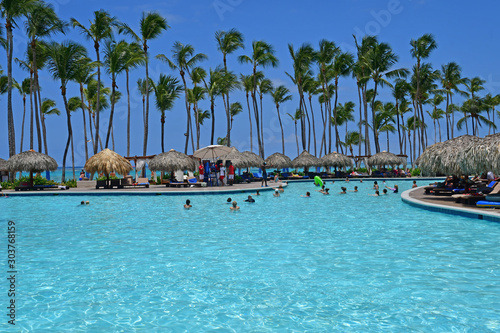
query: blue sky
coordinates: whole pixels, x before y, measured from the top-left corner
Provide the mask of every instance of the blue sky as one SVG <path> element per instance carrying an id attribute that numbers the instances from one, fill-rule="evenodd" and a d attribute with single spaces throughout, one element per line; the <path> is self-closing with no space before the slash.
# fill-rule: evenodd
<path id="1" fill-rule="evenodd" d="M 200 64 L 203 68 L 214 68 L 222 62 L 222 55 L 217 51 L 214 35 L 217 30 L 237 29 L 244 34 L 246 48 L 229 56 L 228 67 L 236 73 L 250 74 L 251 66 L 239 64 L 236 59 L 239 54 L 250 54 L 252 40 L 264 40 L 274 46 L 280 63 L 278 68 L 265 70 L 265 74 L 277 85 L 284 84 L 294 93 L 294 99 L 281 107 L 282 114 L 293 113 L 299 103 L 296 89 L 284 72 L 293 70 L 287 46 L 291 42 L 296 48 L 306 41 L 316 47 L 322 38 L 334 41 L 346 51 L 354 52 L 353 34 L 360 36 L 366 34 L 377 35 L 379 40 L 390 44 L 400 59 L 397 67 L 411 68 L 414 62 L 409 53 L 409 41 L 431 32 L 439 45 L 428 60 L 436 69 L 453 60 L 462 67 L 462 75 L 468 77 L 478 76 L 486 80 L 485 89 L 481 94 L 500 94 L 500 70 L 497 59 L 499 49 L 497 16 L 500 5 L 495 1 L 478 2 L 464 1 L 445 2 L 441 1 L 409 0 L 368 1 L 362 0 L 309 2 L 299 1 L 202 0 L 186 1 L 144 1 L 50 0 L 60 18 L 68 21 L 72 16 L 87 26 L 95 10 L 104 9 L 136 30 L 143 11 L 156 11 L 166 17 L 170 28 L 157 39 L 150 42 L 151 58 L 160 53 L 171 56 L 171 47 L 175 41 L 193 45 L 196 51 L 207 54 L 208 60 Z M 166 148 L 183 151 L 186 114 L 182 97 L 166 117 Z M 137 79 L 146 75 L 143 67 L 131 72 L 131 95 L 133 118 L 131 155 L 142 155 L 142 100 L 135 87 Z M 58 116 L 49 116 L 47 120 L 49 152 L 61 165 L 67 134 L 65 112 Z M 266 156 L 281 150 L 280 132 L 274 105 L 269 97 L 264 97 L 264 128 Z M 232 134 L 233 144 L 240 150 L 249 150 L 248 112 L 243 92 L 235 92 L 230 101 L 241 101 L 245 111 L 235 118 Z M 125 76 L 118 77 L 118 86 L 124 94 L 116 109 L 115 126 L 116 152 L 126 155 L 126 119 Z M 160 114 L 151 102 L 150 110 L 150 130 L 148 154 L 160 153 Z M 72 115 L 75 143 L 75 165 L 84 165 L 83 135 L 81 110 Z M 54 99 L 62 112 L 64 108 L 58 85 L 44 70 L 40 77 L 43 97 Z M 6 96 L 0 97 L 1 113 L 0 157 L 8 159 Z M 358 104 L 356 85 L 351 78 L 340 81 L 339 102 L 353 101 Z M 293 158 L 297 155 L 293 122 L 284 116 L 286 153 Z M 22 101 L 17 91 L 13 96 L 16 132 L 16 152 L 20 149 Z M 75 30 L 70 29 L 66 36 L 57 36 L 56 40 L 72 39 L 87 47 L 91 58 L 95 59 L 94 46 Z M 216 113 L 216 137 L 225 135 L 225 118 L 221 100 L 217 100 Z M 22 58 L 27 40 L 21 28 L 14 32 L 15 43 L 14 56 Z M 161 73 L 177 75 L 164 64 L 152 59 L 150 66 L 150 76 L 156 81 Z M 201 129 L 201 146 L 208 145 L 210 138 L 210 120 Z M 27 76 L 14 63 L 14 76 L 19 82 Z M 391 101 L 389 89 L 380 90 L 379 100 Z M 69 84 L 68 97 L 79 95 L 77 84 Z M 6 55 L 0 55 L 0 64 L 6 75 Z M 102 126 L 107 123 L 109 110 L 101 114 Z M 28 123 L 25 128 L 24 151 L 28 146 Z M 432 125 L 429 121 L 429 142 L 434 140 Z M 103 74 L 104 85 L 110 86 L 110 78 Z M 316 119 L 320 119 L 319 105 L 315 104 Z M 202 109 L 209 109 L 209 102 L 201 102 Z M 395 135 L 391 150 L 395 151 L 397 139 Z M 254 152 L 258 148 L 254 133 Z M 385 140 L 382 140 L 382 149 L 386 148 Z M 488 134 L 483 128 L 481 135 Z"/>

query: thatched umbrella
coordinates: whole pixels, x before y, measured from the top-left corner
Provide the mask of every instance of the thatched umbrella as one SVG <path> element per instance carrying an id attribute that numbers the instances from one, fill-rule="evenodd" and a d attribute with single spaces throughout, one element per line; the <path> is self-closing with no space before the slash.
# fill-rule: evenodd
<path id="1" fill-rule="evenodd" d="M 267 157 L 265 161 L 269 167 L 272 167 L 277 169 L 288 168 L 293 166 L 292 160 L 287 156 L 283 154 L 277 152 Z"/>
<path id="2" fill-rule="evenodd" d="M 306 168 L 314 166 L 321 166 L 321 162 L 320 159 L 314 156 L 305 150 L 300 154 L 300 155 L 295 158 L 292 162 L 293 167 L 298 168 Z"/>
<path id="3" fill-rule="evenodd" d="M 86 171 L 92 174 L 97 172 L 98 174 L 101 173 L 105 174 L 107 178 L 106 184 L 106 188 L 110 187 L 109 186 L 109 177 L 110 173 L 115 172 L 124 176 L 128 174 L 133 168 L 129 161 L 122 156 L 115 152 L 107 148 L 89 158 L 86 162 L 84 167 L 85 171 Z"/>
<path id="4" fill-rule="evenodd" d="M 488 171 L 492 171 L 497 174 L 500 173 L 500 133 L 491 135 L 487 135 L 479 142 L 472 144 L 465 148 L 462 154 L 458 159 L 458 162 L 463 171 L 468 174 L 480 174 Z"/>
<path id="5" fill-rule="evenodd" d="M 354 164 L 352 159 L 342 154 L 336 152 L 332 152 L 332 153 L 325 155 L 324 156 L 320 158 L 321 165 L 327 167 L 345 167 L 350 166 L 351 168 Z"/>
<path id="6" fill-rule="evenodd" d="M 157 155 L 149 162 L 149 166 L 150 170 L 155 171 L 162 171 L 171 173 L 178 170 L 187 171 L 195 171 L 197 167 L 196 160 L 185 154 L 176 151 L 172 149 L 172 150 Z"/>
<path id="7" fill-rule="evenodd" d="M 405 164 L 405 160 L 392 153 L 384 151 L 381 152 L 377 153 L 369 158 L 368 159 L 368 165 L 371 166 L 382 166 L 387 165 L 392 166 L 396 165 Z"/>
<path id="8" fill-rule="evenodd" d="M 224 157 L 224 160 L 227 161 L 227 160 L 231 161 L 231 162 L 235 168 L 246 168 L 250 161 L 244 154 L 240 152 L 234 147 L 233 146 L 231 152 Z"/>
<path id="9" fill-rule="evenodd" d="M 0 159 L 0 172 L 3 171 L 8 171 L 8 166 L 7 161 L 1 158 Z"/>
<path id="10" fill-rule="evenodd" d="M 51 157 L 45 154 L 37 152 L 33 150 L 29 150 L 10 157 L 7 163 L 8 171 L 13 172 L 22 171 L 26 171 L 30 173 L 30 182 L 33 186 L 33 172 L 40 172 L 48 170 L 51 171 L 55 171 L 58 166 L 56 161 Z"/>
<path id="11" fill-rule="evenodd" d="M 259 167 L 264 163 L 264 159 L 258 155 L 252 152 L 248 151 L 245 151 L 241 153 L 247 158 L 247 161 L 248 163 L 246 167 Z"/>
<path id="12" fill-rule="evenodd" d="M 421 170 L 422 175 L 449 174 L 460 175 L 469 173 L 468 171 L 461 167 L 460 162 L 462 159 L 466 150 L 473 145 L 477 145 L 482 142 L 483 139 L 469 135 L 464 135 L 446 141 L 442 143 L 438 143 L 428 147 L 416 161 L 416 163 Z"/>

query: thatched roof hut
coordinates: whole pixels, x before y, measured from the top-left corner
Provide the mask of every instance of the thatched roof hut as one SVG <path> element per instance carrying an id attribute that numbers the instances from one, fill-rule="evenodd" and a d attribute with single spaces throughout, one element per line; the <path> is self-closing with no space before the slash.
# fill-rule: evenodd
<path id="1" fill-rule="evenodd" d="M 320 158 L 321 165 L 327 167 L 351 167 L 355 164 L 354 163 L 352 159 L 342 154 L 336 152 L 332 152 Z"/>
<path id="2" fill-rule="evenodd" d="M 384 165 L 393 166 L 407 163 L 402 158 L 392 153 L 384 151 L 377 153 L 369 158 L 368 159 L 368 165 L 371 166 L 386 166 Z"/>
<path id="3" fill-rule="evenodd" d="M 284 168 L 288 168 L 293 166 L 292 160 L 287 156 L 283 154 L 277 152 L 267 157 L 265 161 L 269 167 L 274 168 L 280 169 Z"/>
<path id="4" fill-rule="evenodd" d="M 295 158 L 292 162 L 293 167 L 298 168 L 306 168 L 314 166 L 320 166 L 322 165 L 320 159 L 314 156 L 305 150 L 300 154 L 300 155 Z"/>
<path id="5" fill-rule="evenodd" d="M 227 161 L 227 160 L 231 161 L 231 162 L 235 168 L 244 168 L 248 166 L 250 162 L 249 158 L 244 155 L 244 154 L 240 152 L 234 147 L 233 146 L 231 152 L 224 157 L 224 160 Z"/>
<path id="6" fill-rule="evenodd" d="M 7 162 L 7 166 L 9 171 L 13 172 L 20 171 L 26 171 L 31 173 L 36 172 L 40 172 L 48 170 L 51 171 L 55 171 L 58 166 L 56 161 L 51 157 L 45 154 L 37 152 L 33 150 L 29 150 L 15 155 L 9 158 Z"/>
<path id="7" fill-rule="evenodd" d="M 500 133 L 485 136 L 481 141 L 470 145 L 464 149 L 462 154 L 459 158 L 458 162 L 462 170 L 467 174 L 480 174 L 488 171 L 492 171 L 497 174 L 500 173 Z"/>
<path id="8" fill-rule="evenodd" d="M 0 159 L 0 172 L 3 171 L 8 171 L 8 166 L 7 161 L 1 158 Z"/>
<path id="9" fill-rule="evenodd" d="M 85 164 L 84 169 L 91 174 L 96 173 L 102 173 L 109 177 L 109 173 L 115 172 L 124 176 L 128 174 L 132 169 L 130 162 L 122 156 L 115 152 L 107 148 L 89 158 Z"/>
<path id="10" fill-rule="evenodd" d="M 250 151 L 245 151 L 241 153 L 247 158 L 247 163 L 248 163 L 246 167 L 259 167 L 264 163 L 264 159 L 258 155 Z"/>
<path id="11" fill-rule="evenodd" d="M 483 139 L 475 136 L 468 135 L 464 135 L 446 141 L 442 143 L 437 143 L 427 148 L 416 161 L 416 163 L 421 170 L 422 175 L 451 174 L 458 175 L 467 174 L 469 171 L 461 167 L 461 160 L 463 159 L 465 151 L 472 146 L 476 146 L 481 143 Z"/>
<path id="12" fill-rule="evenodd" d="M 197 167 L 197 163 L 195 159 L 192 158 L 185 154 L 176 151 L 172 149 L 172 150 L 157 155 L 148 163 L 150 170 L 157 171 L 171 172 L 179 170 L 184 171 L 195 171 Z"/>

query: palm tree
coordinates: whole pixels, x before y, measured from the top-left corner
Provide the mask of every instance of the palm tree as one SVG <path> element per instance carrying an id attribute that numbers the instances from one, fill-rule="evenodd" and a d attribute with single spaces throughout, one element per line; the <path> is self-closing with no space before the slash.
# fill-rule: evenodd
<path id="1" fill-rule="evenodd" d="M 30 47 L 32 62 L 31 61 L 34 78 L 33 85 L 35 96 L 35 101 L 38 99 L 38 103 L 35 102 L 35 114 L 37 119 L 39 118 L 39 108 L 41 110 L 42 103 L 39 86 L 38 73 L 38 67 L 37 52 L 39 48 L 38 40 L 53 35 L 59 32 L 64 33 L 68 25 L 68 24 L 59 19 L 56 14 L 52 5 L 41 2 L 36 2 L 31 6 L 29 7 L 29 11 L 25 14 L 26 18 L 25 25 L 26 34 L 30 40 Z M 41 152 L 42 147 L 41 146 L 42 137 L 38 120 L 36 121 L 39 144 L 39 151 Z M 41 114 L 40 118 L 43 128 L 44 126 Z M 45 142 L 45 152 L 47 155 L 47 145 Z"/>
<path id="2" fill-rule="evenodd" d="M 441 129 L 439 120 L 443 118 L 445 115 L 445 111 L 437 107 L 444 101 L 444 97 L 439 93 L 435 93 L 432 99 L 430 99 L 430 103 L 432 107 L 433 107 L 432 112 L 427 111 L 427 113 L 433 121 L 434 127 L 434 132 L 435 136 L 434 141 L 436 144 L 437 140 L 437 131 L 436 122 L 439 128 L 439 139 L 440 143 L 442 140 L 441 133 Z"/>
<path id="3" fill-rule="evenodd" d="M 42 102 L 40 113 L 41 113 L 41 117 L 42 121 L 41 120 L 42 128 L 43 140 L 46 146 L 47 146 L 47 138 L 46 134 L 45 117 L 47 115 L 60 115 L 60 110 L 55 107 L 56 106 L 56 102 L 52 99 L 44 98 Z M 46 152 L 47 151 L 47 147 L 45 147 Z"/>
<path id="4" fill-rule="evenodd" d="M 204 99 L 205 99 L 205 93 L 206 93 L 205 89 L 199 86 L 196 86 L 191 89 L 188 89 L 188 101 L 190 105 L 193 105 L 193 112 L 195 117 L 196 135 L 197 133 L 196 140 L 196 150 L 200 149 L 199 148 L 199 136 L 200 130 L 199 126 L 200 124 L 197 118 L 198 116 L 198 102 Z M 191 134 L 193 140 L 193 135 L 191 132 Z M 192 132 L 192 127 L 191 130 Z"/>
<path id="5" fill-rule="evenodd" d="M 215 126 L 215 98 L 221 94 L 222 76 L 220 68 L 216 68 L 215 70 L 210 69 L 209 79 L 207 83 L 204 81 L 207 94 L 210 100 L 210 111 L 211 115 L 210 117 L 212 121 L 211 124 L 211 135 L 210 144 L 212 145 L 214 144 Z"/>
<path id="6" fill-rule="evenodd" d="M 144 127 L 146 128 L 145 122 L 146 120 L 146 96 L 152 93 L 153 92 L 153 88 L 154 82 L 153 82 L 150 77 L 149 80 L 143 79 L 139 78 L 137 81 L 137 88 L 140 93 L 142 97 L 143 111 L 143 115 Z M 149 83 L 145 82 L 149 81 Z"/>
<path id="7" fill-rule="evenodd" d="M 265 153 L 264 149 L 265 147 L 264 136 L 264 130 L 263 123 L 264 125 L 263 110 L 263 95 L 266 94 L 270 94 L 273 88 L 272 82 L 271 80 L 267 78 L 263 78 L 263 79 L 258 81 L 257 84 L 259 98 L 260 104 L 260 126 L 261 124 L 260 132 L 261 134 L 262 150 L 265 157 Z"/>
<path id="8" fill-rule="evenodd" d="M 390 46 L 385 43 L 377 43 L 363 56 L 363 62 L 369 72 L 369 76 L 374 82 L 374 93 L 371 101 L 372 115 L 374 123 L 375 121 L 375 99 L 377 95 L 377 90 L 379 85 L 382 86 L 387 85 L 391 87 L 393 85 L 385 79 L 388 78 L 403 77 L 407 75 L 408 70 L 403 68 L 397 69 L 391 69 L 397 62 L 399 58 L 396 54 L 394 54 Z M 377 126 L 373 126 L 373 130 L 375 147 L 377 153 L 380 152 L 380 147 L 379 143 Z"/>
<path id="9" fill-rule="evenodd" d="M 65 42 L 61 44 L 52 41 L 48 46 L 47 50 L 49 58 L 48 68 L 53 78 L 60 80 L 60 88 L 64 103 L 67 116 L 68 137 L 63 157 L 62 174 L 62 181 L 65 182 L 65 172 L 66 158 L 70 143 L 72 143 L 72 132 L 70 112 L 66 95 L 66 88 L 69 81 L 74 80 L 76 71 L 78 67 L 78 62 L 82 57 L 86 57 L 86 49 L 82 46 L 76 43 L 70 42 Z M 74 164 L 74 153 L 72 147 L 72 159 L 73 179 L 76 179 Z"/>
<path id="10" fill-rule="evenodd" d="M 215 34 L 215 38 L 217 42 L 217 48 L 223 55 L 223 61 L 224 71 L 228 72 L 226 59 L 227 55 L 232 53 L 240 48 L 244 48 L 244 40 L 243 36 L 240 32 L 235 29 L 232 29 L 227 32 L 225 31 L 217 31 Z M 230 121 L 230 110 L 229 91 L 225 92 L 227 124 L 227 145 L 230 146 L 230 130 L 231 126 Z"/>
<path id="11" fill-rule="evenodd" d="M 91 79 L 84 90 L 84 97 L 87 102 L 87 108 L 89 112 L 89 121 L 90 133 L 92 137 L 92 122 L 95 129 L 96 127 L 96 117 L 97 95 L 97 91 L 98 85 L 97 80 Z M 99 112 L 102 112 L 110 107 L 109 97 L 111 93 L 110 87 L 106 87 L 100 82 L 100 94 L 99 103 L 100 107 Z M 97 142 L 101 150 L 104 148 L 102 142 L 100 134 L 97 135 L 98 140 Z"/>
<path id="12" fill-rule="evenodd" d="M 468 100 L 469 102 L 465 109 L 468 110 L 472 113 L 476 114 L 480 112 L 479 107 L 481 103 L 477 102 L 482 102 L 475 97 L 477 97 L 476 93 L 480 91 L 484 90 L 483 85 L 486 81 L 478 77 L 475 77 L 471 79 L 465 78 L 464 80 L 464 84 L 467 90 L 467 92 L 470 97 Z M 468 132 L 468 126 L 465 122 L 467 134 Z M 474 123 L 472 123 L 473 132 L 474 130 Z M 472 117 L 471 121 L 475 120 Z"/>
<path id="13" fill-rule="evenodd" d="M 306 106 L 304 98 L 304 91 L 303 86 L 305 77 L 310 76 L 310 68 L 316 56 L 315 52 L 311 45 L 305 43 L 295 51 L 292 44 L 288 44 L 289 53 L 293 62 L 293 75 L 285 72 L 296 86 L 297 86 L 299 95 L 299 107 L 302 118 L 300 119 L 301 123 L 301 138 L 303 150 L 307 150 L 306 129 L 305 124 L 306 110 Z"/>
<path id="14" fill-rule="evenodd" d="M 71 18 L 72 27 L 78 27 L 85 38 L 94 42 L 94 47 L 97 58 L 97 81 L 101 83 L 101 74 L 100 47 L 100 43 L 104 40 L 111 38 L 113 31 L 112 32 L 113 27 L 118 27 L 120 24 L 116 18 L 111 16 L 104 10 L 102 9 L 98 11 L 94 11 L 94 18 L 88 29 L 74 18 Z M 97 96 L 96 100 L 97 102 L 95 111 L 96 117 L 95 124 L 96 122 L 95 128 L 94 153 L 96 155 L 98 148 L 98 141 L 100 126 L 99 128 L 100 120 L 100 91 L 101 85 L 97 83 Z"/>
<path id="15" fill-rule="evenodd" d="M 251 95 L 252 95 L 254 114 L 256 121 L 257 132 L 259 148 L 259 155 L 264 159 L 264 153 L 260 133 L 260 127 L 258 107 L 257 98 L 257 68 L 260 66 L 264 68 L 271 66 L 272 68 L 277 67 L 278 63 L 278 60 L 274 54 L 275 52 L 273 46 L 263 41 L 252 41 L 252 52 L 251 56 L 241 55 L 238 59 L 240 63 L 248 63 L 252 65 L 253 69 L 252 73 L 253 82 Z"/>
<path id="16" fill-rule="evenodd" d="M 345 125 L 346 134 L 347 136 L 348 128 L 348 124 L 350 121 L 354 121 L 354 114 L 353 116 L 355 104 L 351 101 L 349 101 L 343 104 L 339 103 L 337 109 L 336 113 L 336 118 L 333 122 L 338 125 L 340 126 Z M 340 137 L 338 132 L 336 129 L 336 136 L 337 134 L 336 141 L 340 142 Z M 342 147 L 340 147 L 341 149 L 342 154 L 343 152 Z"/>
<path id="17" fill-rule="evenodd" d="M 126 80 L 127 102 L 127 156 L 130 156 L 130 128 L 131 120 L 130 122 L 131 112 L 130 101 L 129 78 L 129 74 L 130 70 L 135 68 L 145 63 L 145 58 L 140 46 L 138 43 L 133 42 L 128 44 L 128 45 L 125 49 L 124 65 L 124 69 L 126 74 Z"/>
<path id="18" fill-rule="evenodd" d="M 2 0 L 0 3 L 0 8 L 1 14 L 5 21 L 6 32 L 7 38 L 6 42 L 7 56 L 7 75 L 8 79 L 7 86 L 7 91 L 8 95 L 7 99 L 8 131 L 9 157 L 15 155 L 15 133 L 12 103 L 12 95 L 13 81 L 12 72 L 13 50 L 14 47 L 13 42 L 13 28 L 17 25 L 16 20 L 29 11 L 30 7 L 34 4 L 35 0 Z M 11 179 L 13 175 L 11 172 Z"/>
<path id="19" fill-rule="evenodd" d="M 85 147 L 85 160 L 89 159 L 88 153 L 86 119 L 85 114 L 86 110 L 84 98 L 84 85 L 88 85 L 92 79 L 94 81 L 94 75 L 93 71 L 97 64 L 92 62 L 90 58 L 84 57 L 86 58 L 79 59 L 77 68 L 75 74 L 74 81 L 79 84 L 80 92 L 80 98 L 78 99 L 80 102 L 80 107 L 82 111 L 83 123 L 83 127 Z M 91 130 L 91 117 L 90 110 L 88 110 L 89 114 L 89 126 Z M 92 142 L 93 142 L 92 130 L 90 134 Z"/>
<path id="20" fill-rule="evenodd" d="M 26 106 L 26 95 L 30 93 L 31 87 L 31 82 L 30 78 L 25 78 L 20 86 L 20 92 L 22 96 L 23 100 L 23 114 L 21 132 L 20 152 L 24 151 L 23 150 L 24 127 L 25 122 Z M 1 86 L 6 85 L 5 79 L 3 79 L 8 77 L 2 76 L 1 78 L 5 83 L 5 84 L 0 84 Z"/>
<path id="21" fill-rule="evenodd" d="M 492 110 L 492 122 L 495 123 L 495 107 L 500 104 L 500 95 L 498 94 L 494 96 L 492 96 L 489 92 L 484 98 L 484 102 L 485 106 L 487 109 L 488 118 L 490 121 L 489 111 Z M 490 134 L 491 126 L 488 131 L 488 135 Z"/>
<path id="22" fill-rule="evenodd" d="M 350 153 L 353 157 L 354 156 L 353 149 L 352 145 L 359 145 L 363 139 L 359 136 L 359 132 L 353 131 L 348 131 L 346 134 L 345 138 L 345 142 L 343 143 L 345 147 L 349 147 Z"/>
<path id="23" fill-rule="evenodd" d="M 314 155 L 317 156 L 317 148 L 315 124 L 315 120 L 313 107 L 312 100 L 313 95 L 318 95 L 321 91 L 319 88 L 321 84 L 321 82 L 317 80 L 316 80 L 311 76 L 306 76 L 303 87 L 305 93 L 307 93 L 309 102 L 309 106 L 311 111 L 311 118 L 313 137 L 314 151 Z M 310 134 L 309 132 L 309 136 L 310 138 Z"/>
<path id="24" fill-rule="evenodd" d="M 157 83 L 153 85 L 153 89 L 155 94 L 156 100 L 156 105 L 157 109 L 161 112 L 161 142 L 162 152 L 165 152 L 164 141 L 164 133 L 165 115 L 165 111 L 170 110 L 173 108 L 175 100 L 178 98 L 183 88 L 182 87 L 177 79 L 169 75 L 160 74 L 159 79 Z"/>
<path id="25" fill-rule="evenodd" d="M 220 74 L 220 78 L 219 85 L 220 93 L 222 96 L 224 107 L 226 111 L 226 115 L 231 121 L 231 113 L 228 96 L 230 92 L 240 88 L 240 83 L 236 75 L 231 71 L 221 70 Z M 230 121 L 229 126 L 229 135 L 232 128 Z M 230 144 L 230 139 L 226 139 L 226 144 Z"/>
<path id="26" fill-rule="evenodd" d="M 199 62 L 207 59 L 207 55 L 200 53 L 196 54 L 193 46 L 189 44 L 185 45 L 177 41 L 173 45 L 172 51 L 173 55 L 171 60 L 163 54 L 158 55 L 155 57 L 167 63 L 171 69 L 178 70 L 184 85 L 185 97 L 185 104 L 187 115 L 187 122 L 185 148 L 184 153 L 187 154 L 191 124 L 191 118 L 188 100 L 188 91 L 185 74 L 190 74 L 190 69 L 194 67 Z"/>
<path id="27" fill-rule="evenodd" d="M 282 145 L 282 153 L 285 154 L 284 134 L 282 122 L 279 110 L 280 104 L 283 104 L 284 102 L 292 100 L 292 96 L 290 93 L 289 89 L 284 86 L 285 85 L 281 85 L 275 88 L 274 88 L 272 92 L 271 91 L 271 96 L 276 107 L 276 109 L 280 126 L 281 131 Z"/>
<path id="28" fill-rule="evenodd" d="M 144 55 L 145 68 L 146 70 L 145 91 L 150 91 L 149 67 L 148 66 L 149 62 L 148 53 L 148 41 L 159 37 L 163 31 L 166 31 L 169 27 L 167 24 L 167 20 L 159 14 L 155 12 L 148 12 L 147 15 L 144 11 L 140 23 L 140 36 L 135 33 L 127 24 L 121 24 L 119 31 L 131 35 L 138 43 L 142 44 Z M 149 93 L 144 95 L 146 99 L 146 104 L 144 116 L 145 116 L 144 125 L 144 135 L 143 154 L 145 157 L 147 150 L 149 115 Z"/>
<path id="29" fill-rule="evenodd" d="M 390 149 L 389 140 L 389 133 L 393 133 L 397 130 L 394 126 L 395 120 L 394 118 L 397 116 L 397 112 L 393 103 L 389 102 L 385 103 L 379 103 L 375 108 L 379 111 L 376 114 L 376 119 L 375 123 L 377 127 L 379 133 L 385 132 L 387 136 L 387 151 L 391 150 Z"/>
<path id="30" fill-rule="evenodd" d="M 408 93 L 409 89 L 409 85 L 405 80 L 401 79 L 396 79 L 394 85 L 392 89 L 392 95 L 395 100 L 395 106 L 397 113 L 396 121 L 398 134 L 398 141 L 400 149 L 400 154 L 403 154 L 403 142 L 405 139 L 404 134 L 401 133 L 401 126 L 399 110 L 400 110 L 399 105 L 405 98 Z"/>
<path id="31" fill-rule="evenodd" d="M 250 141 L 250 151 L 253 151 L 253 140 L 252 125 L 252 121 L 250 105 L 249 100 L 249 95 L 253 90 L 253 79 L 252 75 L 246 75 L 240 74 L 240 79 L 242 84 L 243 90 L 244 90 L 246 95 L 246 99 L 249 116 Z"/>
<path id="32" fill-rule="evenodd" d="M 115 99 L 116 79 L 117 75 L 125 71 L 125 66 L 127 59 L 127 51 L 130 45 L 124 41 L 118 42 L 112 40 L 108 40 L 105 42 L 104 55 L 104 66 L 106 67 L 107 73 L 111 75 L 112 87 L 112 96 L 110 117 L 106 139 L 105 144 L 105 148 L 108 148 L 109 140 L 111 133 L 113 122 Z"/>
<path id="33" fill-rule="evenodd" d="M 453 111 L 448 108 L 453 102 L 452 98 L 454 93 L 457 92 L 463 95 L 465 93 L 458 89 L 458 85 L 465 83 L 465 79 L 461 77 L 461 67 L 457 63 L 453 62 L 449 62 L 441 67 L 441 83 L 443 88 L 446 93 L 446 106 L 445 113 L 446 111 L 447 137 L 448 140 L 454 137 L 454 115 Z M 451 115 L 451 121 L 450 118 L 450 113 Z"/>
<path id="34" fill-rule="evenodd" d="M 339 78 L 348 76 L 354 63 L 354 59 L 353 55 L 347 52 L 336 53 L 332 64 L 329 68 L 330 75 L 334 78 L 335 96 L 333 115 L 335 123 L 334 124 L 336 139 L 336 148 L 338 152 L 339 146 L 340 137 L 338 132 L 337 123 L 337 113 L 338 91 L 338 86 Z M 328 151 L 331 152 L 331 147 Z M 331 146 L 331 140 L 330 143 Z"/>
<path id="35" fill-rule="evenodd" d="M 239 114 L 243 111 L 243 108 L 240 102 L 233 102 L 235 103 L 231 103 L 230 109 L 231 119 L 231 128 L 232 128 L 234 117 Z"/>
<path id="36" fill-rule="evenodd" d="M 297 121 L 301 119 L 302 119 L 302 112 L 300 109 L 296 109 L 296 111 L 293 115 L 289 113 L 286 114 L 294 121 L 295 127 L 295 133 L 297 148 L 297 156 L 300 154 L 299 149 L 299 145 L 297 131 Z"/>

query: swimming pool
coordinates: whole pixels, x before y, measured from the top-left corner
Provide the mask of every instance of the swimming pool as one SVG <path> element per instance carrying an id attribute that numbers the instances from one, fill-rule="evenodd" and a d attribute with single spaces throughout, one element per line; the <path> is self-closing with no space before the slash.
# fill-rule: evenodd
<path id="1" fill-rule="evenodd" d="M 27 332 L 50 331 L 189 331 L 341 331 L 499 331 L 500 324 L 500 224 L 421 210 L 402 203 L 398 194 L 372 198 L 372 181 L 341 183 L 327 184 L 332 193 L 329 197 L 319 194 L 311 183 L 291 184 L 280 198 L 273 198 L 271 192 L 264 193 L 252 204 L 243 202 L 247 194 L 231 194 L 241 208 L 240 212 L 230 213 L 226 195 L 180 196 L 14 197 L 0 200 L 0 214 L 5 229 L 0 244 L 5 250 L 7 221 L 15 221 L 18 267 L 16 328 Z M 361 192 L 340 195 L 340 186 L 346 186 L 350 191 L 357 184 Z M 411 181 L 398 181 L 401 192 L 411 187 Z M 187 198 L 191 199 L 193 209 L 185 210 L 181 207 Z M 91 200 L 90 206 L 80 206 L 80 200 Z M 312 198 L 300 198 L 307 191 L 312 192 Z M 7 271 L 5 259 L 0 264 L 3 273 Z M 7 303 L 7 294 L 2 292 L 2 305 Z M 0 327 L 8 327 L 5 316 Z"/>

